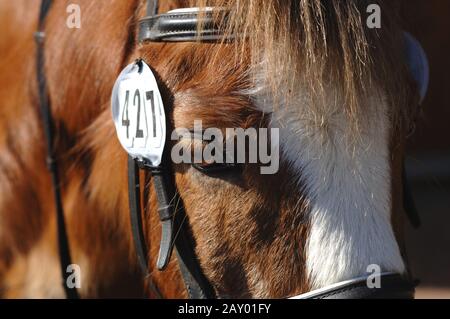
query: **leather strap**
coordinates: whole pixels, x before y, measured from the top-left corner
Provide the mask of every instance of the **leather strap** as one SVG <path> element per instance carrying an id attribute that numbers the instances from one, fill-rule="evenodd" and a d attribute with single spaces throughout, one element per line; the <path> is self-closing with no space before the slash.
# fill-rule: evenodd
<path id="1" fill-rule="evenodd" d="M 166 269 L 170 261 L 174 245 L 173 240 L 174 236 L 173 227 L 173 219 L 176 205 L 174 195 L 169 193 L 168 177 L 163 167 L 159 167 L 159 168 L 151 170 L 154 188 L 158 199 L 158 211 L 161 223 L 161 235 L 159 255 L 157 265 L 158 270 L 163 271 Z"/>
<path id="2" fill-rule="evenodd" d="M 170 261 L 173 249 L 173 217 L 175 209 L 173 202 L 170 197 L 169 190 L 163 168 L 147 166 L 142 162 L 136 160 L 129 156 L 128 164 L 129 202 L 130 214 L 132 231 L 135 248 L 139 264 L 144 275 L 148 276 L 148 250 L 145 238 L 142 218 L 141 199 L 141 190 L 140 183 L 139 168 L 148 168 L 152 174 L 153 183 L 158 201 L 158 210 L 162 227 L 161 232 L 161 238 L 159 255 L 157 263 L 158 270 L 162 271 L 166 269 Z"/>
<path id="3" fill-rule="evenodd" d="M 148 252 L 144 234 L 143 231 L 143 224 L 141 212 L 141 192 L 139 170 L 138 164 L 133 158 L 129 156 L 128 161 L 128 183 L 129 199 L 130 219 L 135 249 L 139 265 L 144 276 L 148 276 Z"/>
<path id="4" fill-rule="evenodd" d="M 392 273 L 380 275 L 380 288 L 369 288 L 367 284 L 367 278 L 363 278 L 342 283 L 339 283 L 335 285 L 292 298 L 290 299 L 414 299 L 415 285 L 410 281 L 398 274 L 393 274 Z"/>
<path id="5" fill-rule="evenodd" d="M 161 208 L 168 209 L 170 213 L 163 213 L 160 217 L 162 218 L 171 216 L 170 220 L 175 233 L 170 239 L 170 247 L 168 241 L 165 242 L 164 235 L 161 239 L 159 262 L 163 266 L 164 252 L 166 252 L 169 261 L 172 251 L 168 249 L 175 247 L 179 267 L 188 295 L 190 299 L 212 299 L 216 298 L 215 291 L 203 272 L 195 252 L 195 241 L 191 235 L 188 221 L 183 202 L 178 193 L 175 185 L 175 175 L 172 168 L 172 163 L 170 157 L 170 148 L 166 148 L 166 151 L 163 157 L 163 163 L 167 163 L 163 169 L 159 168 L 156 172 L 154 168 L 150 168 L 153 176 L 157 176 L 153 180 L 157 195 L 160 190 L 159 189 L 164 188 L 164 195 L 158 195 L 159 205 L 161 215 Z M 170 119 L 167 124 L 167 128 L 171 129 Z M 164 232 L 164 221 L 162 225 Z"/>
<path id="6" fill-rule="evenodd" d="M 139 168 L 150 171 L 152 175 L 152 179 L 158 201 L 158 209 L 161 222 L 162 230 L 159 255 L 157 265 L 158 270 L 162 271 L 166 269 L 170 261 L 173 249 L 175 247 L 179 267 L 190 299 L 211 299 L 215 298 L 215 293 L 213 288 L 205 276 L 202 271 L 194 250 L 194 241 L 189 232 L 183 203 L 176 191 L 173 172 L 170 164 L 166 167 L 161 166 L 154 167 L 144 162 L 129 157 L 129 194 L 131 221 L 134 242 L 140 265 L 144 274 L 148 276 L 148 252 L 143 231 L 143 226 L 141 214 L 140 193 Z M 163 163 L 169 163 L 169 154 L 165 151 Z M 178 229 L 175 236 L 174 229 Z"/>
<path id="7" fill-rule="evenodd" d="M 47 148 L 47 164 L 51 177 L 55 202 L 55 206 L 57 227 L 57 235 L 59 255 L 60 267 L 62 279 L 62 284 L 67 298 L 72 299 L 80 299 L 76 288 L 69 288 L 67 284 L 69 280 L 68 266 L 72 265 L 71 257 L 62 201 L 60 177 L 58 164 L 54 147 L 54 142 L 55 138 L 54 133 L 55 129 L 51 113 L 50 102 L 48 94 L 45 72 L 45 31 L 44 24 L 52 4 L 52 0 L 42 0 L 39 17 L 38 29 L 34 36 L 37 48 L 36 66 L 39 98 L 39 104 L 40 112 Z"/>
<path id="8" fill-rule="evenodd" d="M 185 284 L 186 290 L 190 299 L 216 299 L 217 297 L 214 288 L 204 274 L 195 253 L 194 248 L 191 243 L 193 243 L 192 237 L 183 221 L 185 215 L 180 213 L 176 217 L 175 219 L 177 223 L 177 229 L 180 229 L 175 241 L 178 264 Z"/>

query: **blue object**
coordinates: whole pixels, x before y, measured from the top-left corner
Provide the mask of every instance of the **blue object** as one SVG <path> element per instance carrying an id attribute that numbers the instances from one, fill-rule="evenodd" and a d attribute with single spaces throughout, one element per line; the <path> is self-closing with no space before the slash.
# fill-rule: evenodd
<path id="1" fill-rule="evenodd" d="M 429 84 L 429 77 L 430 75 L 429 64 L 426 53 L 418 40 L 408 32 L 404 32 L 405 42 L 405 47 L 406 61 L 411 73 L 412 77 L 416 82 L 419 90 L 421 101 L 420 99 L 420 103 L 422 103 L 427 93 Z"/>

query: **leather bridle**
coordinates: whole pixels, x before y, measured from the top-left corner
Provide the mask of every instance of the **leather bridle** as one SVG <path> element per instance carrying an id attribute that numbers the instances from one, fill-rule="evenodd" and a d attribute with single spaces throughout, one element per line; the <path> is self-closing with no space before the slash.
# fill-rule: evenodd
<path id="1" fill-rule="evenodd" d="M 141 193 L 140 170 L 150 171 L 158 202 L 158 210 L 162 228 L 157 270 L 164 271 L 168 265 L 174 249 L 176 253 L 179 266 L 190 299 L 212 299 L 218 297 L 215 290 L 204 274 L 194 250 L 194 241 L 188 227 L 182 201 L 176 189 L 170 153 L 166 147 L 161 165 L 156 167 L 141 159 L 137 159 L 130 156 L 128 161 L 129 199 L 132 232 L 139 264 L 145 277 L 149 277 L 148 270 L 148 251 L 144 233 L 141 204 Z M 182 9 L 163 14 L 158 14 L 158 0 L 148 0 L 147 16 L 139 22 L 139 43 L 160 42 L 223 41 L 224 36 L 215 22 L 212 10 Z M 38 31 L 35 35 L 37 46 L 37 73 L 40 109 L 47 145 L 47 160 L 54 188 L 60 261 L 64 289 L 68 298 L 73 299 L 79 298 L 76 289 L 69 289 L 66 283 L 68 279 L 67 267 L 72 264 L 63 211 L 59 180 L 58 166 L 54 150 L 54 126 L 51 113 L 44 69 L 44 22 L 53 0 L 42 0 Z M 414 285 L 399 274 L 380 274 L 382 287 L 378 289 L 369 289 L 365 278 L 349 281 L 293 298 L 298 299 L 384 298 L 414 298 Z M 200 35 L 197 31 L 200 19 L 203 27 Z M 143 62 L 139 59 L 135 64 L 140 68 Z M 171 122 L 167 121 L 167 129 L 171 130 Z"/>

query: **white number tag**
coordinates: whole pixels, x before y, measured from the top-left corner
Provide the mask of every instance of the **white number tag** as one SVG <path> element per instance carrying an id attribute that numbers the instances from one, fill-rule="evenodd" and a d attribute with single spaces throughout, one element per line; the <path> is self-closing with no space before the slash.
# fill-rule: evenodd
<path id="1" fill-rule="evenodd" d="M 161 164 L 166 138 L 166 121 L 164 107 L 159 89 L 154 74 L 146 63 L 142 61 L 142 66 L 141 71 L 139 64 L 135 63 L 128 65 L 121 73 L 116 81 L 112 95 L 112 113 L 118 137 L 123 147 L 133 158 L 149 160 L 152 165 L 157 166 Z"/>

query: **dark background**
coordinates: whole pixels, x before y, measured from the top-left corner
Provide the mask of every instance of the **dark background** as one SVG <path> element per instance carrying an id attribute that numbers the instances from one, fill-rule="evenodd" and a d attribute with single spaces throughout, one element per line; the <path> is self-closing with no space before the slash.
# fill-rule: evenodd
<path id="1" fill-rule="evenodd" d="M 413 193 L 422 221 L 422 225 L 418 230 L 408 226 L 407 237 L 407 247 L 413 273 L 421 282 L 418 291 L 418 298 L 450 298 L 450 118 L 450 1 L 444 0 L 406 0 L 402 5 L 402 12 L 405 28 L 420 40 L 428 56 L 431 74 L 429 91 L 423 106 L 423 113 L 417 124 L 415 135 L 411 137 L 408 147 L 407 169 Z"/>

